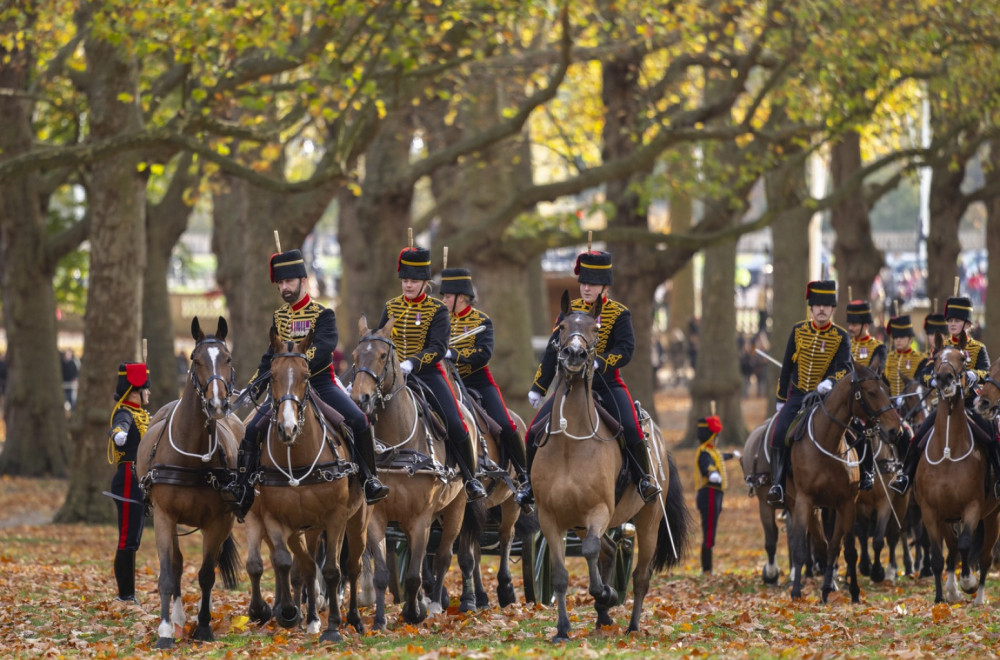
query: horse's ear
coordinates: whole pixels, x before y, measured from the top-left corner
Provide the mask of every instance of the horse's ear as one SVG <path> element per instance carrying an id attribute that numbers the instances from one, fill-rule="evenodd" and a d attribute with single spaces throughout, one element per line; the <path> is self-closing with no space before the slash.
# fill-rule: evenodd
<path id="1" fill-rule="evenodd" d="M 600 317 L 602 311 L 603 305 L 603 296 L 598 296 L 595 302 L 591 311 L 591 314 L 595 319 Z"/>
<path id="2" fill-rule="evenodd" d="M 873 371 L 879 376 L 881 376 L 883 371 L 884 366 L 882 363 L 882 358 L 881 354 L 877 354 L 879 355 L 874 356 L 869 364 L 869 368 Z"/>
<path id="3" fill-rule="evenodd" d="M 939 331 L 935 331 L 934 336 L 934 353 L 937 354 L 941 350 L 943 342 L 941 333 Z"/>
<path id="4" fill-rule="evenodd" d="M 223 316 L 219 316 L 217 330 L 215 335 L 217 339 L 221 340 L 225 340 L 228 333 L 228 326 L 227 322 Z"/>
<path id="5" fill-rule="evenodd" d="M 568 290 L 564 290 L 561 299 L 560 307 L 563 315 L 567 315 L 570 311 L 570 299 Z"/>
<path id="6" fill-rule="evenodd" d="M 365 314 L 362 314 L 358 322 L 358 327 L 359 337 L 363 337 L 369 333 L 369 327 L 367 323 L 367 319 Z"/>
<path id="7" fill-rule="evenodd" d="M 199 319 L 196 315 L 192 321 L 191 327 L 191 331 L 193 339 L 197 342 L 202 341 L 205 337 L 205 336 L 200 327 Z"/>
<path id="8" fill-rule="evenodd" d="M 396 317 L 390 316 L 388 320 L 385 325 L 379 328 L 379 334 L 384 337 L 389 337 L 392 329 L 396 321 Z"/>
<path id="9" fill-rule="evenodd" d="M 276 328 L 272 325 L 270 329 L 269 336 L 269 340 L 271 348 L 273 353 L 281 352 L 281 342 Z"/>

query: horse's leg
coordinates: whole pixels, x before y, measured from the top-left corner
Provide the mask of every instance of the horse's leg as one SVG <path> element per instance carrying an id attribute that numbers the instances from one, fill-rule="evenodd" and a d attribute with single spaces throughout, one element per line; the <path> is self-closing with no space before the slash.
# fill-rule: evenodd
<path id="1" fill-rule="evenodd" d="M 614 569 L 615 554 L 617 549 L 616 545 L 604 535 L 602 534 L 600 550 L 597 562 L 599 574 L 605 586 L 604 590 L 610 588 L 611 577 Z M 617 595 L 612 588 L 616 600 L 609 604 L 595 597 L 595 608 L 597 616 L 596 626 L 598 630 L 603 626 L 611 626 L 615 624 L 609 613 L 609 609 L 617 604 Z"/>
<path id="2" fill-rule="evenodd" d="M 470 535 L 462 534 L 459 538 L 458 562 L 462 576 L 462 590 L 459 608 L 459 612 L 468 612 L 477 610 L 477 589 L 482 587 L 481 577 L 479 573 L 478 552 L 478 544 L 473 541 Z"/>
<path id="3" fill-rule="evenodd" d="M 872 582 L 877 583 L 883 581 L 886 577 L 886 572 L 881 562 L 881 553 L 886 541 L 886 530 L 889 524 L 892 513 L 886 500 L 880 505 L 872 534 L 872 547 L 873 561 L 870 575 Z"/>
<path id="4" fill-rule="evenodd" d="M 427 617 L 427 608 L 421 597 L 422 571 L 427 548 L 431 521 L 428 516 L 424 515 L 410 522 L 405 530 L 410 549 L 410 559 L 404 581 L 405 601 L 403 608 L 403 618 L 407 623 L 416 624 L 421 622 Z"/>
<path id="5" fill-rule="evenodd" d="M 322 572 L 322 576 L 327 588 L 327 596 L 329 600 L 327 628 L 320 637 L 320 642 L 338 642 L 343 640 L 339 629 L 341 623 L 340 598 L 340 585 L 342 573 L 340 564 L 340 560 L 345 531 L 346 515 L 345 507 L 341 505 L 331 511 L 326 524 L 326 557 Z M 351 585 L 352 598 L 356 585 Z"/>
<path id="6" fill-rule="evenodd" d="M 291 533 L 288 539 L 289 549 L 293 557 L 293 567 L 297 565 L 301 583 L 302 593 L 293 593 L 293 602 L 300 606 L 303 601 L 303 593 L 306 606 L 305 622 L 307 635 L 314 635 L 319 633 L 320 623 L 316 607 L 316 578 L 317 568 L 315 558 L 305 542 L 304 533 L 300 531 Z M 334 585 L 335 591 L 340 585 Z M 327 548 L 332 544 L 328 541 Z"/>
<path id="7" fill-rule="evenodd" d="M 570 625 L 566 604 L 566 593 L 568 586 L 568 572 L 565 565 L 564 534 L 565 530 L 560 528 L 547 510 L 539 508 L 538 513 L 540 528 L 548 546 L 551 568 L 551 580 L 553 591 L 558 607 L 558 619 L 556 635 L 552 638 L 552 642 L 568 642 Z"/>
<path id="8" fill-rule="evenodd" d="M 603 546 L 603 535 L 607 528 L 610 518 L 610 511 L 603 507 L 596 507 L 591 513 L 586 529 L 586 534 L 582 539 L 582 555 L 587 561 L 589 577 L 589 593 L 594 598 L 597 615 L 597 626 L 610 625 L 612 622 L 606 611 L 617 604 L 618 594 L 603 578 L 600 562 Z"/>
<path id="9" fill-rule="evenodd" d="M 960 534 L 958 538 L 957 547 L 962 561 L 961 580 L 961 589 L 970 595 L 976 593 L 978 586 L 978 580 L 971 574 L 970 558 L 973 542 L 973 535 L 979 524 L 982 507 L 976 502 L 972 502 L 966 509 Z M 989 551 L 984 547 L 980 554 L 984 554 Z"/>
<path id="10" fill-rule="evenodd" d="M 161 613 L 156 649 L 168 649 L 174 646 L 174 628 L 171 618 L 171 602 L 179 576 L 175 578 L 174 549 L 176 542 L 176 521 L 161 507 L 157 507 L 154 517 L 154 527 L 160 571 L 158 586 L 161 603 Z"/>
<path id="11" fill-rule="evenodd" d="M 347 621 L 355 630 L 359 634 L 364 634 L 365 630 L 359 611 L 360 581 L 363 570 L 363 561 L 367 537 L 368 518 L 370 517 L 370 509 L 366 506 L 361 506 L 347 521 L 346 532 L 348 543 L 348 555 L 346 565 L 341 567 L 342 573 L 346 571 L 350 586 L 350 599 L 347 616 Z"/>
<path id="12" fill-rule="evenodd" d="M 858 582 L 857 566 L 858 556 L 855 541 L 854 526 L 856 507 L 855 501 L 852 497 L 839 511 L 837 517 L 837 525 L 841 528 L 842 535 L 840 539 L 836 539 L 833 543 L 833 554 L 839 555 L 839 548 L 842 544 L 849 586 L 849 591 L 852 603 L 860 603 L 860 588 Z M 832 563 L 836 564 L 836 555 Z"/>
<path id="13" fill-rule="evenodd" d="M 974 601 L 974 605 L 984 605 L 986 601 L 985 596 L 985 583 L 993 561 L 993 554 L 992 550 L 1000 534 L 1000 517 L 995 513 L 989 515 L 983 520 L 984 528 L 984 534 L 982 556 L 980 560 L 980 571 L 978 587 Z"/>
<path id="14" fill-rule="evenodd" d="M 245 519 L 246 536 L 248 547 L 248 553 L 245 566 L 251 585 L 251 599 L 248 611 L 248 616 L 251 621 L 261 624 L 267 623 L 271 617 L 271 609 L 264 599 L 260 589 L 260 584 L 263 571 L 263 562 L 260 550 L 263 532 L 263 521 L 253 508 Z"/>
<path id="15" fill-rule="evenodd" d="M 924 525 L 929 541 L 929 546 L 927 550 L 928 557 L 931 571 L 935 579 L 935 603 L 944 602 L 942 579 L 941 573 L 944 568 L 944 560 L 941 547 L 942 539 L 941 524 L 930 512 L 924 511 Z"/>
<path id="16" fill-rule="evenodd" d="M 211 595 L 216 579 L 216 566 L 223 544 L 231 530 L 231 526 L 220 520 L 215 520 L 212 524 L 202 527 L 202 533 L 203 553 L 201 566 L 198 573 L 199 586 L 201 590 L 201 600 L 196 627 L 193 638 L 198 641 L 214 641 L 214 635 L 211 626 Z"/>
<path id="17" fill-rule="evenodd" d="M 461 530 L 466 507 L 466 499 L 459 495 L 444 509 L 440 518 L 442 528 L 439 546 L 434 556 L 434 584 L 431 600 L 430 613 L 436 614 L 442 612 L 443 600 L 444 579 L 451 563 L 454 544 Z M 459 561 L 465 564 L 469 571 L 470 585 L 471 583 L 471 568 L 474 563 L 474 557 L 472 553 L 472 544 L 470 543 L 464 549 L 465 558 L 460 556 Z M 463 584 L 466 576 L 463 569 Z"/>
<path id="18" fill-rule="evenodd" d="M 807 540 L 807 531 L 810 525 L 809 518 L 813 516 L 812 511 L 812 502 L 803 495 L 799 494 L 788 520 L 788 536 L 791 564 L 791 579 L 792 583 L 791 596 L 795 601 L 802 598 L 802 568 L 806 563 L 811 561 Z"/>
<path id="19" fill-rule="evenodd" d="M 868 548 L 868 544 L 870 525 L 868 524 L 870 520 L 868 516 L 858 515 L 856 521 L 856 531 L 859 543 L 859 572 L 865 576 L 871 576 L 872 560 Z M 874 535 L 871 535 L 872 540 L 874 545 Z"/>
<path id="20" fill-rule="evenodd" d="M 764 583 L 769 584 L 774 584 L 778 581 L 779 571 L 776 561 L 776 555 L 779 532 L 774 508 L 766 502 L 766 495 L 758 491 L 757 495 L 759 515 L 764 533 L 765 549 L 767 556 L 767 562 L 762 569 L 761 576 Z"/>
<path id="21" fill-rule="evenodd" d="M 285 628 L 292 628 L 298 625 L 301 617 L 300 610 L 291 592 L 290 579 L 290 573 L 292 565 L 292 556 L 285 542 L 284 531 L 276 522 L 268 519 L 266 523 L 272 547 L 272 563 L 275 575 L 275 605 L 273 614 L 278 624 Z"/>
<path id="22" fill-rule="evenodd" d="M 900 529 L 892 518 L 888 521 L 885 539 L 885 543 L 887 550 L 887 568 L 885 577 L 891 584 L 895 584 L 897 578 L 898 566 L 896 554 L 897 548 L 903 538 L 900 533 Z M 905 552 L 905 541 L 902 547 Z"/>
<path id="23" fill-rule="evenodd" d="M 658 536 L 663 514 L 659 508 L 658 503 L 654 502 L 643 507 L 634 519 L 637 533 L 635 547 L 636 554 L 633 571 L 633 605 L 627 634 L 639 631 L 644 599 L 647 594 L 652 573 L 652 565 L 657 546 L 660 541 Z M 667 483 L 662 485 L 667 492 Z"/>
<path id="24" fill-rule="evenodd" d="M 520 514 L 520 510 L 513 497 L 509 497 L 500 505 L 501 513 L 501 518 L 499 530 L 499 545 L 498 549 L 499 561 L 497 594 L 500 607 L 504 607 L 517 601 L 510 569 L 510 555 L 514 534 L 515 524 Z M 481 574 L 479 570 L 478 551 L 476 576 L 479 582 L 477 586 L 477 605 L 480 604 L 478 591 L 481 586 Z M 488 598 L 486 603 L 480 606 L 488 606 Z M 485 589 L 482 594 L 485 598 Z"/>
<path id="25" fill-rule="evenodd" d="M 385 532 L 384 522 L 379 521 L 379 523 L 369 525 L 367 547 L 371 554 L 373 563 L 373 584 L 375 592 L 375 615 L 373 621 L 373 629 L 377 631 L 384 631 L 386 627 L 385 598 L 389 580 L 389 570 L 387 566 L 384 550 Z"/>

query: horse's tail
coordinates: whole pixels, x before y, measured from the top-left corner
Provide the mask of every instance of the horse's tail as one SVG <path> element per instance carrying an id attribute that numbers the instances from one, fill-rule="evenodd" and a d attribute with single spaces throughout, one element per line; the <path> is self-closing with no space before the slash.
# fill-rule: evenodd
<path id="1" fill-rule="evenodd" d="M 692 517 L 684 497 L 681 481 L 673 456 L 668 453 L 669 481 L 667 492 L 664 498 L 666 517 L 660 521 L 657 541 L 652 564 L 653 571 L 661 571 L 678 565 L 688 546 L 692 523 Z"/>
<path id="2" fill-rule="evenodd" d="M 478 501 L 467 502 L 464 516 L 458 539 L 460 548 L 465 548 L 472 547 L 477 544 L 486 526 L 487 513 L 487 509 L 485 500 L 476 500 Z"/>
<path id="3" fill-rule="evenodd" d="M 225 588 L 230 590 L 234 590 L 238 587 L 242 572 L 242 567 L 237 544 L 231 533 L 224 541 L 218 557 L 217 565 Z"/>
<path id="4" fill-rule="evenodd" d="M 529 514 L 521 513 L 515 523 L 515 533 L 519 536 L 530 536 L 540 531 L 540 524 L 538 520 L 537 511 L 533 511 Z"/>

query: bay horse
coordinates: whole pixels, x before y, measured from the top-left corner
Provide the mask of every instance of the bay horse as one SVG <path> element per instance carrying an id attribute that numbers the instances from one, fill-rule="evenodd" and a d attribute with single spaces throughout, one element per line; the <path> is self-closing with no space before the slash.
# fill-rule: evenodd
<path id="1" fill-rule="evenodd" d="M 553 642 L 568 641 L 570 625 L 566 604 L 568 574 L 565 564 L 564 536 L 571 529 L 582 540 L 582 552 L 589 569 L 589 593 L 594 597 L 598 627 L 614 624 L 607 610 L 618 603 L 618 595 L 607 581 L 607 565 L 603 576 L 599 565 L 603 539 L 609 528 L 634 520 L 637 552 L 633 577 L 633 606 L 628 632 L 638 632 L 644 599 L 654 570 L 678 565 L 687 544 L 691 522 L 675 464 L 656 425 L 650 419 L 646 425 L 653 475 L 664 491 L 657 500 L 645 504 L 623 469 L 623 457 L 612 430 L 599 414 L 592 395 L 593 368 L 602 303 L 599 298 L 589 313 L 570 309 L 568 292 L 562 294 L 556 382 L 552 395 L 554 403 L 548 428 L 539 432 L 539 444 L 531 471 L 540 527 L 548 545 L 552 570 L 552 586 L 558 605 L 558 623 Z M 616 484 L 621 474 L 626 483 L 620 498 L 616 498 Z"/>
<path id="2" fill-rule="evenodd" d="M 415 624 L 424 620 L 429 613 L 439 613 L 444 576 L 451 562 L 453 545 L 462 526 L 466 502 L 464 487 L 458 471 L 445 465 L 446 444 L 431 432 L 428 421 L 420 410 L 416 395 L 407 385 L 390 334 L 395 321 L 391 319 L 380 329 L 370 330 L 363 315 L 359 321 L 359 343 L 353 352 L 354 373 L 351 385 L 351 397 L 372 421 L 372 431 L 385 450 L 400 458 L 390 466 L 379 468 L 379 475 L 390 490 L 389 495 L 374 505 L 368 528 L 368 548 L 374 558 L 376 609 L 373 626 L 377 631 L 386 629 L 385 594 L 390 575 L 384 551 L 386 528 L 390 521 L 397 523 L 406 536 L 411 556 L 404 579 L 405 599 L 402 614 L 406 623 Z M 426 553 L 431 524 L 436 519 L 441 520 L 441 537 L 434 563 L 435 582 L 429 607 L 421 598 L 421 571 Z"/>
<path id="3" fill-rule="evenodd" d="M 202 536 L 202 563 L 198 575 L 202 595 L 194 640 L 212 642 L 211 615 L 211 592 L 215 582 L 215 569 L 218 564 L 226 588 L 236 588 L 239 568 L 236 548 L 231 536 L 234 518 L 230 505 L 224 501 L 219 489 L 231 478 L 236 465 L 237 448 L 244 431 L 242 421 L 230 415 L 235 373 L 226 339 L 228 327 L 224 317 L 219 317 L 216 334 L 205 336 L 196 317 L 192 321 L 191 332 L 196 344 L 191 354 L 187 381 L 180 400 L 166 404 L 154 416 L 140 443 L 135 468 L 144 496 L 151 505 L 160 570 L 158 586 L 161 603 L 157 647 L 162 649 L 174 647 L 174 625 L 183 626 L 185 618 L 180 586 L 183 564 L 177 529 L 178 524 L 200 529 Z"/>
<path id="4" fill-rule="evenodd" d="M 272 326 L 269 340 L 272 354 L 270 386 L 272 413 L 261 451 L 259 476 L 254 479 L 259 493 L 245 521 L 249 548 L 246 569 L 251 581 L 250 619 L 265 624 L 273 613 L 261 597 L 260 582 L 263 570 L 260 548 L 263 539 L 269 545 L 275 576 L 275 599 L 273 614 L 281 627 L 294 628 L 301 619 L 298 597 L 293 596 L 290 578 L 294 558 L 305 591 L 307 634 L 319 634 L 320 620 L 317 611 L 317 564 L 313 554 L 321 533 L 325 532 L 325 548 L 322 575 L 329 604 L 327 627 L 319 639 L 324 642 L 341 641 L 339 589 L 341 582 L 341 552 L 345 534 L 349 535 L 347 564 L 350 592 L 348 620 L 360 634 L 364 632 L 358 608 L 358 583 L 370 509 L 365 503 L 358 479 L 347 479 L 357 471 L 340 431 L 323 418 L 310 387 L 309 359 L 306 354 L 312 344 L 313 331 L 299 341 L 283 341 Z"/>
<path id="5" fill-rule="evenodd" d="M 988 460 L 981 448 L 974 442 L 970 422 L 966 414 L 963 387 L 967 359 L 963 341 L 954 346 L 942 346 L 940 334 L 935 336 L 936 355 L 933 370 L 938 398 L 933 429 L 929 433 L 917 470 L 914 486 L 914 496 L 921 509 L 923 522 L 930 540 L 931 568 L 935 578 L 935 602 L 944 602 L 946 593 L 950 601 L 959 599 L 954 571 L 958 553 L 962 558 L 961 588 L 968 593 L 976 593 L 975 604 L 982 604 L 985 600 L 985 580 L 992 562 L 992 550 L 1000 532 L 998 524 L 998 502 L 986 485 Z M 980 560 L 980 574 L 977 582 L 971 574 L 969 558 L 975 532 L 980 522 L 984 524 L 983 549 Z M 947 546 L 949 554 L 947 559 L 948 579 L 943 590 L 941 571 L 946 566 L 941 543 Z"/>
<path id="6" fill-rule="evenodd" d="M 880 359 L 874 359 L 868 367 L 856 365 L 849 376 L 839 379 L 827 395 L 805 412 L 800 424 L 806 436 L 790 447 L 791 468 L 789 492 L 793 494 L 788 531 L 792 556 L 792 599 L 802 598 L 802 567 L 810 558 L 807 540 L 807 531 L 815 507 L 830 509 L 836 513 L 832 533 L 828 534 L 827 555 L 819 557 L 824 567 L 822 601 L 827 602 L 829 594 L 836 589 L 834 582 L 834 569 L 843 544 L 851 602 L 859 602 L 860 590 L 857 580 L 857 551 L 854 540 L 854 528 L 859 477 L 857 453 L 846 444 L 845 433 L 852 421 L 858 419 L 865 423 L 869 442 L 875 436 L 882 437 L 888 432 L 893 440 L 901 430 L 899 417 L 889 398 L 888 390 L 882 378 Z"/>
<path id="7" fill-rule="evenodd" d="M 515 526 L 520 516 L 520 508 L 514 501 L 514 480 L 517 476 L 512 463 L 506 470 L 498 465 L 502 460 L 498 433 L 491 432 L 491 427 L 483 409 L 468 399 L 470 395 L 461 382 L 454 365 L 449 364 L 446 371 L 453 388 L 460 396 L 459 401 L 472 416 L 480 442 L 479 449 L 481 453 L 480 468 L 486 467 L 486 478 L 482 481 L 488 495 L 484 502 L 484 509 L 498 508 L 500 514 L 496 549 L 499 561 L 497 576 L 497 598 L 501 608 L 517 601 L 510 569 L 510 554 L 515 532 Z M 489 606 L 489 598 L 482 581 L 480 540 L 477 526 L 470 523 L 474 513 L 467 510 L 459 538 L 459 564 L 463 578 L 463 590 L 460 599 L 459 612 L 465 612 Z M 524 420 L 509 408 L 508 413 L 515 425 L 519 438 L 523 438 L 526 430 Z"/>
<path id="8" fill-rule="evenodd" d="M 973 410 L 987 419 L 992 421 L 1000 417 L 1000 359 L 992 363 L 987 377 L 981 384 L 978 395 L 974 401 Z"/>
<path id="9" fill-rule="evenodd" d="M 873 583 L 878 583 L 888 578 L 890 582 L 895 582 L 896 574 L 895 547 L 899 540 L 910 498 L 910 491 L 902 495 L 888 488 L 888 484 L 897 473 L 901 463 L 896 445 L 878 436 L 872 444 L 876 477 L 872 490 L 859 492 L 857 502 L 857 528 L 860 551 L 859 569 L 862 574 L 869 576 Z M 881 551 L 888 544 L 888 573 L 881 562 Z M 868 542 L 871 538 L 872 554 L 868 554 Z M 904 540 L 904 551 L 908 552 Z"/>

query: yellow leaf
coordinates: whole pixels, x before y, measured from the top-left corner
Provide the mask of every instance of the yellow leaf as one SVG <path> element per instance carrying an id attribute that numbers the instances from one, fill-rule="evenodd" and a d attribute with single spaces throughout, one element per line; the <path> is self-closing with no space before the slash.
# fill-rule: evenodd
<path id="1" fill-rule="evenodd" d="M 240 615 L 233 618 L 231 625 L 231 630 L 235 632 L 243 632 L 246 628 L 249 621 L 249 617 Z"/>

